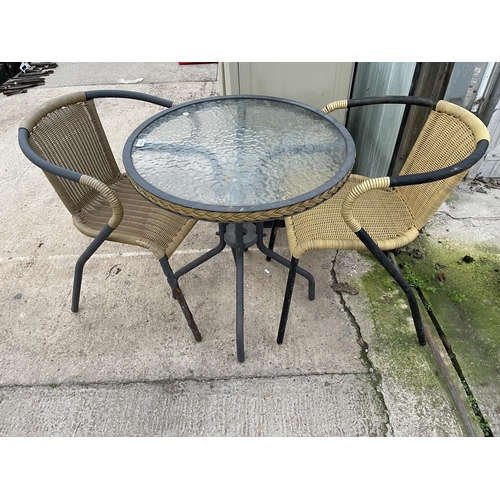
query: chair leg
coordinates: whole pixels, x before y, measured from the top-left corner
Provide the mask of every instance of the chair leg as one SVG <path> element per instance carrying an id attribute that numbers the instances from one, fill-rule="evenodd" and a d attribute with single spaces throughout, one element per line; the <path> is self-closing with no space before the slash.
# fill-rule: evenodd
<path id="1" fill-rule="evenodd" d="M 78 259 L 75 267 L 73 287 L 71 312 L 78 312 L 81 287 L 84 266 L 89 259 L 95 252 L 106 240 L 113 231 L 114 229 L 107 225 L 106 225 Z"/>
<path id="2" fill-rule="evenodd" d="M 79 308 L 79 302 L 80 296 L 83 271 L 84 266 L 87 259 L 82 259 L 83 255 L 78 259 L 75 267 L 73 285 L 72 299 L 72 303 L 71 308 L 72 312 L 78 312 Z"/>
<path id="3" fill-rule="evenodd" d="M 202 338 L 194 319 L 181 290 L 166 256 L 164 256 L 159 261 L 170 285 L 172 290 L 173 296 L 178 302 L 183 312 L 189 326 L 197 342 L 201 342 Z"/>
<path id="4" fill-rule="evenodd" d="M 288 316 L 291 303 L 292 296 L 298 264 L 298 259 L 292 257 L 291 259 L 285 294 L 278 332 L 277 341 L 278 344 L 282 344 L 283 342 Z"/>
<path id="5" fill-rule="evenodd" d="M 260 251 L 265 255 L 276 261 L 289 268 L 291 264 L 289 261 L 264 245 L 263 240 L 263 222 L 258 222 L 260 223 L 256 223 L 258 236 L 257 245 Z M 306 278 L 309 284 L 308 289 L 308 294 L 309 300 L 314 300 L 315 296 L 315 280 L 311 273 L 297 266 L 296 273 Z"/>
<path id="6" fill-rule="evenodd" d="M 269 250 L 273 250 L 274 248 L 275 241 L 277 232 L 279 225 L 279 219 L 278 219 L 274 221 L 273 222 L 271 230 L 270 237 L 268 245 Z M 271 261 L 271 257 L 267 255 L 266 259 L 267 261 Z"/>
<path id="7" fill-rule="evenodd" d="M 400 272 L 392 263 L 388 257 L 384 254 L 373 240 L 364 229 L 362 229 L 355 233 L 368 249 L 379 261 L 397 283 L 406 295 L 411 311 L 418 339 L 421 346 L 426 345 L 426 338 L 422 319 L 417 300 L 411 287 Z"/>

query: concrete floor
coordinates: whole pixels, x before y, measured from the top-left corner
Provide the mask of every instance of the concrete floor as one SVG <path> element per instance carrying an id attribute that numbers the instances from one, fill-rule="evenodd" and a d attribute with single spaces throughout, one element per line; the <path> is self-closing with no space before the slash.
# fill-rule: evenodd
<path id="1" fill-rule="evenodd" d="M 396 318 L 392 331 L 381 330 L 374 301 L 364 292 L 362 279 L 377 265 L 367 255 L 354 252 L 309 252 L 300 262 L 317 280 L 316 300 L 308 301 L 305 281 L 298 276 L 284 345 L 275 344 L 287 269 L 275 262 L 268 262 L 255 247 L 245 253 L 245 363 L 237 363 L 235 340 L 235 276 L 232 255 L 227 250 L 179 280 L 204 339 L 196 344 L 154 256 L 139 248 L 106 242 L 88 264 L 84 274 L 80 312 L 69 311 L 74 263 L 90 240 L 73 228 L 72 221 L 42 173 L 23 156 L 17 144 L 17 126 L 32 108 L 57 95 L 82 89 L 115 88 L 141 91 L 171 99 L 176 103 L 219 94 L 217 65 L 180 66 L 176 63 L 61 63 L 44 85 L 12 97 L 0 96 L 0 154 L 3 201 L 0 208 L 3 230 L 0 253 L 0 436 L 395 436 L 465 436 L 467 430 L 429 348 L 419 346 L 404 299 L 395 291 L 385 313 Z M 121 149 L 130 132 L 160 108 L 142 103 L 102 101 L 98 106 L 116 158 L 121 161 Z M 199 222 L 170 260 L 174 271 L 217 244 L 216 224 Z M 460 234 L 464 224 L 490 222 L 494 245 L 498 245 L 498 197 L 476 197 L 482 205 L 489 202 L 487 218 L 475 206 L 462 220 L 460 199 L 443 207 L 456 223 L 453 234 Z M 484 404 L 493 432 L 500 432 L 498 391 L 492 403 Z M 335 280 L 356 285 L 360 293 L 353 295 L 331 289 Z M 280 230 L 275 250 L 287 256 L 286 237 Z M 478 435 L 482 435 L 469 406 L 466 411 Z M 446 365 L 453 371 L 442 346 L 438 347 Z M 385 297 L 385 285 L 381 281 L 378 300 Z M 428 233 L 445 230 L 432 223 Z M 368 350 L 360 344 L 360 337 L 369 345 Z M 471 200 L 468 191 L 463 203 Z"/>

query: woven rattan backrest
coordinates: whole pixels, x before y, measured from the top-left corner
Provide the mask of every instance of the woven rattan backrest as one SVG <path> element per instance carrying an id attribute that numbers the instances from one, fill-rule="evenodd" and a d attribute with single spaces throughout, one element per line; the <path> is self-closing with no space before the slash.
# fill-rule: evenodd
<path id="1" fill-rule="evenodd" d="M 112 153 L 93 100 L 75 103 L 55 109 L 40 119 L 34 127 L 30 136 L 30 145 L 41 157 L 54 164 L 98 179 L 109 185 L 121 175 Z M 72 214 L 77 212 L 98 196 L 95 190 L 69 180 L 44 172 L 65 205 Z"/>
<path id="2" fill-rule="evenodd" d="M 423 173 L 438 170 L 452 165 L 464 159 L 474 151 L 476 146 L 476 139 L 470 127 L 460 119 L 445 112 L 435 111 L 430 111 L 428 118 L 415 144 L 402 169 L 400 175 Z M 464 172 L 440 181 L 397 188 L 415 217 L 418 230 L 427 222 L 468 172 Z"/>

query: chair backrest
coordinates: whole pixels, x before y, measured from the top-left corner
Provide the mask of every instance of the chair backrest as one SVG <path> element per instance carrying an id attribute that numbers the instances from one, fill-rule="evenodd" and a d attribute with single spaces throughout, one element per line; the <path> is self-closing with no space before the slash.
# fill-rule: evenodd
<path id="1" fill-rule="evenodd" d="M 465 159 L 475 150 L 478 140 L 489 137 L 486 126 L 474 115 L 461 107 L 445 101 L 439 101 L 435 110 L 431 110 L 426 122 L 415 143 L 399 175 L 405 175 L 423 173 L 434 171 L 453 165 Z M 415 217 L 418 229 L 424 226 L 469 171 L 467 170 L 445 179 L 424 184 L 402 186 L 397 188 Z"/>
<path id="2" fill-rule="evenodd" d="M 109 185 L 119 178 L 121 174 L 111 150 L 93 100 L 88 100 L 83 92 L 77 92 L 54 99 L 32 112 L 22 123 L 30 132 L 29 142 L 34 151 L 44 159 L 54 164 L 76 172 L 96 178 Z M 44 171 L 45 174 L 69 211 L 74 214 L 94 200 L 99 195 L 94 189 Z"/>

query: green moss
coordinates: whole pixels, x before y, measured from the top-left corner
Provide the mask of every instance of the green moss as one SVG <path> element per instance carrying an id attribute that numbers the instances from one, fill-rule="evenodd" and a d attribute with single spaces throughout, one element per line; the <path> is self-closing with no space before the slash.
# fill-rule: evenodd
<path id="1" fill-rule="evenodd" d="M 455 192 L 452 192 L 449 196 L 447 200 L 448 203 L 452 204 L 455 202 L 459 201 L 460 199 L 459 195 Z"/>
<path id="2" fill-rule="evenodd" d="M 428 285 L 422 290 L 425 299 L 431 304 L 432 314 L 440 329 L 457 372 L 462 379 L 472 407 L 486 436 L 492 436 L 488 423 L 499 407 L 497 394 L 500 383 L 500 299 L 500 251 L 497 247 L 446 240 L 436 242 L 425 236 L 421 236 L 410 247 L 408 252 L 403 252 L 398 255 L 398 261 L 402 263 L 403 268 L 409 268 L 419 281 Z M 414 258 L 414 255 L 421 255 L 421 259 Z"/>
<path id="3" fill-rule="evenodd" d="M 377 363 L 381 370 L 398 379 L 401 383 L 408 384 L 408 389 L 417 394 L 434 389 L 436 385 L 436 368 L 432 353 L 429 349 L 418 344 L 416 333 L 410 309 L 405 295 L 380 264 L 373 257 L 363 254 L 363 258 L 367 258 L 373 262 L 373 267 L 360 278 L 360 283 L 370 302 L 372 311 L 371 315 L 375 330 L 374 339 L 370 346 L 377 356 Z M 442 388 L 445 381 L 440 381 Z"/>
<path id="4" fill-rule="evenodd" d="M 462 242 L 444 237 L 439 241 L 423 234 L 395 257 L 410 284 L 422 292 L 422 299 L 427 308 L 421 307 L 424 322 L 437 329 L 464 386 L 470 405 L 486 435 L 491 435 L 488 424 L 497 418 L 500 406 L 498 395 L 500 378 L 500 247 L 467 240 L 465 234 Z M 358 285 L 362 288 L 370 303 L 374 332 L 371 340 L 365 337 L 369 344 L 374 366 L 380 372 L 396 379 L 401 389 L 426 398 L 425 391 L 429 392 L 429 400 L 439 404 L 436 388 L 437 382 L 446 390 L 446 384 L 437 369 L 431 349 L 419 346 L 406 296 L 381 265 L 370 254 L 360 253 L 360 258 L 370 260 L 369 271 L 362 274 L 358 280 Z"/>
<path id="5" fill-rule="evenodd" d="M 460 352 L 461 362 L 465 366 L 477 364 L 475 371 L 484 367 L 488 372 L 499 368 L 500 336 L 500 264 L 500 253 L 497 248 L 472 246 L 466 244 L 442 240 L 440 244 L 423 236 L 411 245 L 411 249 L 418 249 L 423 256 L 422 260 L 413 258 L 411 252 L 398 254 L 398 261 L 411 267 L 415 275 L 429 286 L 423 291 L 446 334 Z"/>

